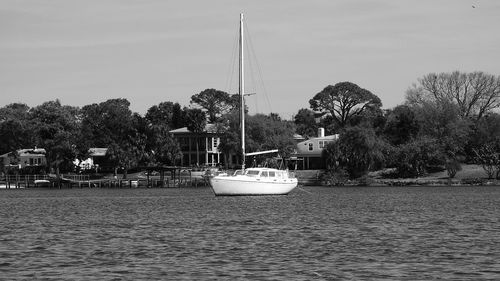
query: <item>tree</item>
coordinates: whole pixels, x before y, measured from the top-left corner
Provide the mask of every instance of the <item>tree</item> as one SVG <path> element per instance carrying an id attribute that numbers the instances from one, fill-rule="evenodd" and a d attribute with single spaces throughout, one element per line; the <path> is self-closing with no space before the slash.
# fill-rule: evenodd
<path id="1" fill-rule="evenodd" d="M 198 135 L 205 131 L 206 123 L 206 116 L 201 109 L 186 109 L 186 115 L 187 129 L 192 132 L 197 133 Z M 199 142 L 200 138 L 196 136 L 196 141 L 197 165 L 200 161 L 199 146 Z"/>
<path id="2" fill-rule="evenodd" d="M 333 119 L 339 128 L 343 128 L 347 126 L 352 118 L 361 114 L 366 111 L 380 108 L 382 104 L 379 98 L 368 90 L 364 89 L 353 83 L 349 82 L 341 82 L 334 85 L 335 86 L 330 85 L 326 87 L 309 101 L 311 109 L 324 115 L 330 115 Z"/>
<path id="3" fill-rule="evenodd" d="M 457 171 L 461 169 L 460 163 L 464 157 L 466 144 L 468 143 L 471 129 L 471 119 L 462 117 L 460 113 L 460 109 L 455 103 L 444 101 L 440 102 L 430 101 L 423 101 L 420 105 L 413 108 L 418 117 L 421 128 L 420 133 L 420 137 L 427 137 L 436 140 L 439 146 L 439 153 L 435 153 L 441 157 L 441 162 L 447 169 L 449 177 L 453 177 Z"/>
<path id="4" fill-rule="evenodd" d="M 476 151 L 482 148 L 485 144 L 492 143 L 500 139 L 500 114 L 496 113 L 489 113 L 479 120 L 477 120 L 471 125 L 471 129 L 468 137 L 468 141 L 465 147 L 465 153 L 468 158 L 467 160 L 470 161 L 476 159 Z"/>
<path id="5" fill-rule="evenodd" d="M 270 114 L 268 115 L 260 114 L 246 117 L 246 152 L 253 152 L 278 149 L 280 156 L 286 158 L 295 150 L 295 144 L 293 140 L 293 136 L 295 132 L 295 126 L 292 122 L 284 121 L 276 114 Z M 239 116 L 238 112 L 234 112 L 224 116 L 224 120 L 218 125 L 218 133 L 222 142 L 219 145 L 219 149 L 226 156 L 233 154 L 241 155 L 240 130 Z M 259 160 L 265 160 L 260 157 Z M 226 163 L 228 163 L 226 158 Z"/>
<path id="6" fill-rule="evenodd" d="M 499 178 L 500 174 L 500 139 L 496 140 L 496 141 L 483 144 L 479 149 L 475 149 L 474 151 L 476 155 L 476 162 L 480 164 L 487 175 L 489 179 L 495 178 Z"/>
<path id="7" fill-rule="evenodd" d="M 186 126 L 186 113 L 177 102 L 173 105 L 172 114 L 172 118 L 171 129 L 177 129 Z"/>
<path id="8" fill-rule="evenodd" d="M 317 135 L 318 125 L 316 124 L 316 120 L 315 115 L 313 111 L 302 107 L 294 117 L 294 122 L 297 128 L 297 133 L 307 138 L 308 137 L 313 137 Z"/>
<path id="9" fill-rule="evenodd" d="M 156 164 L 171 165 L 175 165 L 177 160 L 182 156 L 180 148 L 178 143 L 170 132 L 170 128 L 165 125 L 153 125 L 148 128 L 147 147 L 147 151 L 151 153 L 151 159 L 152 163 Z"/>
<path id="10" fill-rule="evenodd" d="M 495 76 L 481 72 L 464 73 L 456 71 L 451 73 L 430 73 L 418 80 L 419 84 L 414 84 L 407 92 L 407 100 L 412 103 L 419 103 L 427 101 L 433 101 L 437 103 L 443 102 L 456 104 L 462 117 L 473 117 L 480 120 L 485 114 L 496 108 L 500 107 L 500 76 Z"/>
<path id="11" fill-rule="evenodd" d="M 364 175 L 370 170 L 376 166 L 382 166 L 384 161 L 384 147 L 385 145 L 382 140 L 377 137 L 373 128 L 370 128 L 357 126 L 346 128 L 340 135 L 338 141 L 329 144 L 325 153 L 327 164 L 331 167 L 337 167 L 344 168 L 353 179 Z"/>
<path id="12" fill-rule="evenodd" d="M 349 126 L 355 126 L 370 127 L 374 128 L 377 133 L 381 133 L 386 122 L 386 118 L 383 110 L 379 107 L 371 107 L 356 115 L 351 118 L 348 123 Z"/>
<path id="13" fill-rule="evenodd" d="M 214 89 L 207 89 L 197 94 L 192 96 L 190 103 L 198 105 L 206 111 L 208 118 L 208 122 L 213 123 L 217 121 L 222 115 L 230 111 L 233 106 L 232 102 L 231 97 L 228 93 L 218 90 Z"/>
<path id="14" fill-rule="evenodd" d="M 295 130 L 295 126 L 292 122 L 286 121 L 282 121 L 277 114 L 270 113 L 269 115 L 259 114 L 247 117 L 246 122 L 246 132 L 248 152 L 264 151 L 267 150 L 278 149 L 281 156 L 287 157 L 295 150 L 295 145 L 293 138 Z"/>
<path id="15" fill-rule="evenodd" d="M 147 138 L 145 132 L 145 122 L 139 114 L 135 113 L 129 118 L 129 126 L 126 130 L 121 132 L 121 137 L 115 140 L 108 145 L 108 150 L 107 154 L 110 160 L 112 160 L 115 164 L 115 174 L 118 168 L 123 168 L 123 178 L 126 179 L 130 169 L 136 167 L 149 161 L 147 150 Z"/>
<path id="16" fill-rule="evenodd" d="M 30 121 L 29 108 L 26 104 L 14 103 L 6 106 L 0 109 L 0 140 L 0 154 L 11 152 L 23 148 L 31 147 L 35 145 L 32 132 L 32 124 Z"/>
<path id="17" fill-rule="evenodd" d="M 171 102 L 161 102 L 160 104 L 150 107 L 145 115 L 145 118 L 150 125 L 167 125 L 172 127 L 175 103 Z"/>
<path id="18" fill-rule="evenodd" d="M 20 103 L 13 103 L 1 108 L 0 109 L 0 121 L 6 121 L 4 120 L 15 118 L 20 119 L 24 119 L 28 117 L 30 108 L 26 104 Z"/>
<path id="19" fill-rule="evenodd" d="M 387 120 L 384 129 L 384 135 L 390 143 L 394 145 L 398 145 L 406 143 L 415 138 L 418 134 L 420 129 L 420 125 L 416 115 L 410 107 L 405 105 L 401 105 L 396 107 L 392 110 L 388 112 L 387 116 Z"/>
<path id="20" fill-rule="evenodd" d="M 341 166 L 341 156 L 340 147 L 337 142 L 331 142 L 322 150 L 322 158 L 325 159 L 326 165 L 326 170 L 322 177 L 322 183 L 331 186 L 337 186 L 342 185 L 349 179 L 349 175 L 345 168 Z"/>
<path id="21" fill-rule="evenodd" d="M 471 126 L 470 119 L 460 118 L 459 109 L 454 103 L 441 102 L 443 103 L 426 103 L 420 108 L 416 109 L 420 120 L 421 128 L 420 132 L 424 136 L 428 136 L 437 139 L 440 143 L 448 156 L 462 153 L 468 138 Z"/>
<path id="22" fill-rule="evenodd" d="M 396 158 L 396 166 L 399 176 L 404 177 L 415 177 L 423 175 L 426 173 L 429 167 L 440 165 L 444 165 L 442 147 L 437 139 L 429 137 L 420 137 L 397 147 Z"/>
<path id="23" fill-rule="evenodd" d="M 203 132 L 207 123 L 206 121 L 206 117 L 202 110 L 198 109 L 185 109 L 186 113 L 186 126 L 188 130 L 198 133 Z"/>
<path id="24" fill-rule="evenodd" d="M 46 149 L 46 156 L 49 166 L 54 169 L 58 178 L 61 167 L 67 171 L 73 168 L 73 161 L 77 155 L 75 144 L 78 140 L 80 128 L 80 109 L 76 107 L 61 105 L 60 100 L 57 100 L 44 103 L 31 109 L 30 113 L 35 130 L 34 130 L 37 145 Z"/>
<path id="25" fill-rule="evenodd" d="M 124 168 L 125 177 L 129 169 L 139 164 L 147 154 L 146 150 L 145 121 L 137 114 L 133 114 L 129 108 L 130 104 L 128 100 L 124 99 L 111 99 L 101 103 L 89 105 L 83 108 L 82 129 L 86 138 L 90 140 L 89 146 L 94 147 L 108 147 L 107 157 L 114 163 L 115 173 L 119 167 Z"/>
<path id="26" fill-rule="evenodd" d="M 241 129 L 239 119 L 239 114 L 237 111 L 233 111 L 221 117 L 223 118 L 216 125 L 217 134 L 218 134 L 220 138 L 220 142 L 218 148 L 222 152 L 225 159 L 224 162 L 228 169 L 229 157 L 231 155 L 241 155 L 240 135 Z"/>

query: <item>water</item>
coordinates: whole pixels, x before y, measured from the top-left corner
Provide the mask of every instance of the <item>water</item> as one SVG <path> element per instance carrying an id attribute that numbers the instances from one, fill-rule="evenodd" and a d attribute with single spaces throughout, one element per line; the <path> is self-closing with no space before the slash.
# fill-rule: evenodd
<path id="1" fill-rule="evenodd" d="M 264 197 L 215 197 L 209 188 L 157 189 L 124 189 L 0 190 L 0 279 L 5 280 L 336 280 L 343 279 L 368 280 L 500 280 L 500 187 L 395 187 L 339 188 L 307 187 L 296 190 L 288 196 Z"/>

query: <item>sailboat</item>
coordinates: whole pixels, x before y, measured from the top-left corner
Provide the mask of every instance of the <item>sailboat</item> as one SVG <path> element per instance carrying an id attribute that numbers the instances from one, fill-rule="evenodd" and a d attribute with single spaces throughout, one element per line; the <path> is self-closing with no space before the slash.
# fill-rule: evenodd
<path id="1" fill-rule="evenodd" d="M 282 170 L 271 168 L 245 168 L 245 157 L 266 153 L 272 153 L 277 152 L 277 150 L 249 153 L 245 153 L 245 110 L 244 99 L 245 95 L 244 82 L 244 26 L 243 22 L 244 18 L 243 14 L 240 14 L 239 43 L 239 83 L 241 135 L 242 167 L 232 175 L 223 174 L 210 178 L 210 184 L 216 196 L 243 195 L 285 195 L 292 191 L 298 184 L 298 180 L 287 170 Z"/>

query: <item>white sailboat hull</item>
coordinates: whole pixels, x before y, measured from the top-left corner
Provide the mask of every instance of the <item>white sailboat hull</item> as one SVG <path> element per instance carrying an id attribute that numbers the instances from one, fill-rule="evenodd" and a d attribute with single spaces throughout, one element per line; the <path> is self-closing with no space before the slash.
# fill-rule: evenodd
<path id="1" fill-rule="evenodd" d="M 210 179 L 211 186 L 215 195 L 220 196 L 254 195 L 285 195 L 292 191 L 297 185 L 297 178 L 281 179 L 268 179 L 254 178 L 242 175 L 243 176 L 217 176 Z"/>

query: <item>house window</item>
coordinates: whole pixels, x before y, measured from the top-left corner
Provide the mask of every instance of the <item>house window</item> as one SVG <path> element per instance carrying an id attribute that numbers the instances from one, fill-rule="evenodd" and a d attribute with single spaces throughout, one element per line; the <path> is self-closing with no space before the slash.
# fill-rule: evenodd
<path id="1" fill-rule="evenodd" d="M 205 140 L 205 141 L 207 145 L 207 151 L 209 151 L 209 152 L 213 150 L 213 144 L 212 139 L 207 137 Z"/>
<path id="2" fill-rule="evenodd" d="M 326 147 L 331 141 L 319 141 L 319 148 L 322 149 Z"/>
<path id="3" fill-rule="evenodd" d="M 217 148 L 219 144 L 219 138 L 215 138 L 217 137 L 213 138 L 213 145 L 214 151 L 218 149 Z"/>
<path id="4" fill-rule="evenodd" d="M 189 149 L 189 139 L 185 137 L 180 137 L 179 140 L 181 150 L 186 151 Z"/>
<path id="5" fill-rule="evenodd" d="M 309 151 L 312 151 L 313 149 L 313 143 L 309 143 L 308 146 L 309 144 Z"/>

